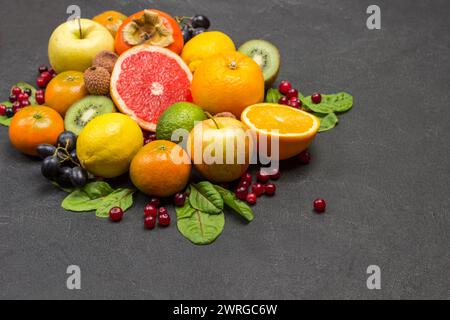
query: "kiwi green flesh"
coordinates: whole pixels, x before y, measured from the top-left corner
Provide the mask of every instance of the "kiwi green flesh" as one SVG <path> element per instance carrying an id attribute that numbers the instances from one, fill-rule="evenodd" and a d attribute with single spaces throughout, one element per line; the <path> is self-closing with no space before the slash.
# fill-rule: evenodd
<path id="1" fill-rule="evenodd" d="M 279 50 L 275 46 L 269 42 L 264 40 L 250 40 L 242 45 L 238 50 L 243 53 L 252 58 L 262 69 L 265 81 L 266 87 L 270 87 L 276 80 L 278 76 L 280 69 L 281 62 Z"/>
<path id="2" fill-rule="evenodd" d="M 72 105 L 67 112 L 65 118 L 65 129 L 79 135 L 81 131 L 91 120 L 100 115 L 115 112 L 115 108 L 114 104 L 111 99 L 103 96 L 89 96 L 80 100 Z"/>

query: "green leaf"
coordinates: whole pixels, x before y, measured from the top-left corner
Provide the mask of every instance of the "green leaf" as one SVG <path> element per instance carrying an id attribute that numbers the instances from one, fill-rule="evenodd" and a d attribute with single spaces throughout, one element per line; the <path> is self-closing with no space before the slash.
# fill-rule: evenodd
<path id="1" fill-rule="evenodd" d="M 12 119 L 5 116 L 0 116 L 0 124 L 6 126 L 10 126 Z M 1 102 L 0 105 L 5 105 L 7 107 L 11 107 L 12 105 L 13 104 L 8 101 L 4 101 L 6 102 Z"/>
<path id="2" fill-rule="evenodd" d="M 301 99 L 305 108 L 308 110 L 318 113 L 324 114 L 335 113 L 333 112 L 341 113 L 345 112 L 351 109 L 353 105 L 353 98 L 350 94 L 343 92 L 335 94 L 330 94 L 328 95 L 322 94 L 322 99 L 321 103 L 317 104 L 313 103 L 311 99 L 311 96 L 305 97 Z"/>
<path id="3" fill-rule="evenodd" d="M 88 194 L 82 189 L 78 189 L 70 194 L 63 200 L 62 204 L 62 208 L 69 211 L 80 212 L 87 212 L 96 210 L 101 204 L 103 200 L 102 198 L 93 198 L 95 199 L 90 198 Z"/>
<path id="4" fill-rule="evenodd" d="M 196 184 L 197 185 L 192 184 L 190 190 L 190 195 L 189 200 L 192 207 L 200 211 L 205 212 L 209 214 L 221 214 L 224 208 L 224 202 L 222 197 L 218 191 L 215 188 L 213 184 L 207 181 Z"/>
<path id="5" fill-rule="evenodd" d="M 11 89 L 12 91 L 12 88 L 17 87 L 21 88 L 22 90 L 26 89 L 30 89 L 32 91 L 32 95 L 29 98 L 30 104 L 33 105 L 37 105 L 37 103 L 35 99 L 35 95 L 37 90 L 31 85 L 27 83 L 22 81 L 23 82 L 20 82 L 11 87 Z"/>
<path id="6" fill-rule="evenodd" d="M 83 189 L 91 199 L 100 198 L 100 197 L 104 197 L 112 193 L 114 190 L 108 183 L 101 181 L 96 181 L 98 182 L 93 182 L 86 185 Z"/>
<path id="7" fill-rule="evenodd" d="M 225 223 L 225 218 L 223 213 L 213 215 L 191 208 L 193 211 L 192 216 L 180 214 L 180 210 L 177 208 L 177 224 L 179 232 L 188 240 L 197 245 L 207 245 L 212 243 L 220 236 L 223 231 Z"/>
<path id="8" fill-rule="evenodd" d="M 184 219 L 189 218 L 195 213 L 196 209 L 194 209 L 191 205 L 189 200 L 187 199 L 183 207 L 176 207 L 177 219 Z"/>
<path id="9" fill-rule="evenodd" d="M 224 200 L 224 203 L 240 216 L 248 222 L 250 222 L 254 220 L 254 214 L 251 208 L 244 202 L 238 199 L 234 193 L 226 189 L 216 185 L 215 187 L 222 196 Z"/>
<path id="10" fill-rule="evenodd" d="M 267 91 L 266 100 L 267 103 L 278 103 L 279 99 L 283 96 L 278 89 L 272 88 Z"/>
<path id="11" fill-rule="evenodd" d="M 96 216 L 102 218 L 109 218 L 109 212 L 112 208 L 117 207 L 121 208 L 124 212 L 131 208 L 133 204 L 133 194 L 137 191 L 133 189 L 127 189 L 118 189 L 102 199 L 102 200 L 96 211 Z"/>
<path id="12" fill-rule="evenodd" d="M 319 132 L 324 132 L 332 129 L 338 124 L 339 120 L 335 113 L 323 114 L 319 114 L 315 113 L 315 114 L 320 120 L 320 125 Z"/>

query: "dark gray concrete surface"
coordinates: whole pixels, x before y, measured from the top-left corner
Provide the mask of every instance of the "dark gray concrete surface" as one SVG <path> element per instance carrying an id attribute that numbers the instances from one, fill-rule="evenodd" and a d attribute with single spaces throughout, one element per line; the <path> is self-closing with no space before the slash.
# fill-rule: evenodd
<path id="1" fill-rule="evenodd" d="M 256 221 L 247 226 L 232 216 L 227 216 L 225 231 L 215 244 L 205 247 L 194 247 L 178 233 L 174 224 L 169 230 L 143 231 L 142 210 L 146 200 L 144 196 L 137 197 L 135 206 L 122 223 L 114 224 L 96 218 L 93 213 L 77 214 L 66 212 L 59 207 L 64 194 L 41 179 L 38 162 L 21 155 L 10 146 L 6 127 L 0 128 L 0 298 L 110 299 L 114 298 L 161 299 L 403 299 L 428 298 L 449 299 L 450 167 L 449 163 L 450 5 L 449 1 L 371 1 L 279 0 L 116 1 L 84 0 L 45 1 L 2 0 L 0 26 L 0 95 L 6 99 L 10 85 L 21 80 L 34 81 L 38 64 L 47 63 L 47 42 L 53 29 L 67 18 L 65 11 L 69 4 L 81 5 L 83 17 L 90 17 L 107 9 L 115 9 L 130 14 L 147 7 L 158 8 L 176 15 L 203 13 L 211 18 L 214 29 L 226 31 L 239 45 L 250 38 L 265 38 L 277 44 L 282 51 L 283 65 L 281 76 L 294 82 L 304 93 L 349 91 L 355 96 L 355 109 L 341 117 L 340 126 L 331 132 L 320 134 L 311 150 L 314 158 L 310 166 L 304 167 L 285 162 L 276 198 L 261 200 L 256 209 Z M 366 7 L 377 3 L 382 9 L 382 30 L 370 32 L 366 27 Z M 66 267 L 73 264 L 82 269 L 82 291 L 69 291 L 66 287 Z M 368 265 L 379 265 L 382 272 L 382 290 L 370 291 L 366 286 Z M 312 202 L 317 197 L 328 199 L 328 213 L 320 217 L 312 212 Z"/>

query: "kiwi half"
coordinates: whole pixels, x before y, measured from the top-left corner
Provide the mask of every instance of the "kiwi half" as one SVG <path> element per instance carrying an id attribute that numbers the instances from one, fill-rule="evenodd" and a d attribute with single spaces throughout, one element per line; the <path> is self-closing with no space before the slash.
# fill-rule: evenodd
<path id="1" fill-rule="evenodd" d="M 111 113 L 115 112 L 115 108 L 114 104 L 111 99 L 104 96 L 88 96 L 73 104 L 69 109 L 66 114 L 65 119 L 65 129 L 79 135 L 81 131 L 91 120 L 100 115 L 105 114 Z"/>
<path id="2" fill-rule="evenodd" d="M 252 58 L 261 68 L 263 72 L 266 88 L 270 88 L 277 78 L 280 70 L 281 60 L 279 51 L 276 46 L 267 41 L 263 40 L 250 40 L 242 45 L 238 50 L 240 52 Z"/>

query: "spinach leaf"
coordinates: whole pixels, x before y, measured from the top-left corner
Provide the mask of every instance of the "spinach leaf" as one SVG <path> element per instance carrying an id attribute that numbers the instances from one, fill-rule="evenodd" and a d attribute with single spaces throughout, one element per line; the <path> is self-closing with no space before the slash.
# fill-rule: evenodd
<path id="1" fill-rule="evenodd" d="M 320 120 L 320 125 L 319 132 L 324 132 L 332 129 L 338 124 L 339 120 L 335 113 L 323 114 L 319 114 L 315 113 L 315 114 Z"/>
<path id="2" fill-rule="evenodd" d="M 224 208 L 224 202 L 222 197 L 218 191 L 215 188 L 213 184 L 207 181 L 203 181 L 195 185 L 193 183 L 190 187 L 190 194 L 189 201 L 192 207 L 200 211 L 205 212 L 209 214 L 221 214 Z"/>
<path id="3" fill-rule="evenodd" d="M 6 126 L 10 126 L 12 119 L 5 116 L 0 116 L 0 124 Z M 12 105 L 13 104 L 8 101 L 4 101 L 6 102 L 1 102 L 0 105 L 5 105 L 7 107 L 11 107 Z"/>
<path id="4" fill-rule="evenodd" d="M 223 212 L 219 214 L 209 214 L 193 208 L 189 209 L 192 214 L 193 215 L 185 214 L 184 210 L 177 208 L 177 226 L 179 231 L 183 236 L 194 244 L 199 245 L 207 245 L 212 243 L 220 236 L 223 231 L 225 223 L 225 218 Z"/>
<path id="5" fill-rule="evenodd" d="M 324 95 L 322 95 L 322 102 L 318 104 L 313 103 L 311 97 L 311 96 L 306 97 L 302 98 L 301 99 L 302 102 L 307 111 L 312 111 L 317 113 L 326 114 L 334 112 L 334 110 L 333 105 L 329 104 L 324 98 Z"/>
<path id="6" fill-rule="evenodd" d="M 272 88 L 267 91 L 267 92 L 265 101 L 268 103 L 278 103 L 279 99 L 284 96 L 278 91 L 280 90 L 273 88 Z"/>
<path id="7" fill-rule="evenodd" d="M 313 103 L 311 99 L 311 96 L 305 97 L 301 99 L 305 108 L 310 111 L 323 114 L 327 114 L 335 112 L 342 113 L 347 111 L 351 109 L 353 105 L 353 98 L 350 94 L 343 92 L 339 93 L 326 95 L 322 93 L 322 99 L 321 103 L 317 104 Z"/>
<path id="8" fill-rule="evenodd" d="M 116 207 L 120 207 L 124 212 L 131 208 L 133 204 L 133 194 L 137 191 L 133 189 L 118 189 L 113 192 L 107 196 L 103 198 L 96 211 L 96 216 L 102 218 L 109 218 L 109 212 L 112 208 Z"/>
<path id="9" fill-rule="evenodd" d="M 101 181 L 96 181 L 98 182 L 93 182 L 86 185 L 83 189 L 91 199 L 93 199 L 103 197 L 108 195 L 112 193 L 114 190 L 108 183 Z"/>
<path id="10" fill-rule="evenodd" d="M 252 222 L 254 219 L 254 215 L 252 209 L 244 202 L 238 199 L 234 193 L 226 189 L 216 185 L 215 187 L 217 190 L 222 196 L 224 200 L 224 203 L 236 213 L 248 222 Z"/>

